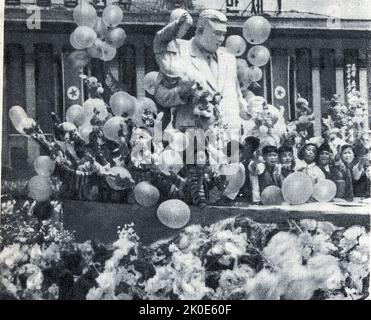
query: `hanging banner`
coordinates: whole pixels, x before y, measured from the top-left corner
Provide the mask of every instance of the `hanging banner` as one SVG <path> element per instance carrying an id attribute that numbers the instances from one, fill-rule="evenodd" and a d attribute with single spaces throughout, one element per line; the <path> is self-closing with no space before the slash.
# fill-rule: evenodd
<path id="1" fill-rule="evenodd" d="M 280 49 L 278 50 L 272 50 L 271 65 L 271 85 L 272 99 L 273 105 L 279 108 L 283 106 L 285 110 L 285 119 L 289 120 L 290 113 L 289 106 L 289 58 L 287 50 Z"/>
<path id="2" fill-rule="evenodd" d="M 80 75 L 82 74 L 82 70 L 78 70 L 72 67 L 68 60 L 69 52 L 63 52 L 62 55 L 62 63 L 63 97 L 63 113 L 64 115 L 69 106 L 76 104 L 82 105 L 84 100 L 84 92 L 83 81 Z"/>

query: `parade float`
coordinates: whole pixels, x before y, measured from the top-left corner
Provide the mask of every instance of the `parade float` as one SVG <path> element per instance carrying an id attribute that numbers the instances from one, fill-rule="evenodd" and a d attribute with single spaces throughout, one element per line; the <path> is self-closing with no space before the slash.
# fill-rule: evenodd
<path id="1" fill-rule="evenodd" d="M 2 183 L 2 225 L 0 261 L 1 274 L 0 291 L 2 298 L 31 299 L 365 299 L 368 295 L 369 271 L 369 209 L 366 199 L 341 200 L 336 198 L 340 186 L 329 180 L 312 181 L 301 172 L 294 172 L 283 181 L 282 188 L 267 188 L 262 192 L 260 205 L 249 204 L 240 188 L 243 184 L 239 163 L 231 162 L 226 151 L 227 147 L 217 96 L 212 96 L 199 85 L 193 87 L 194 113 L 203 127 L 206 123 L 213 139 L 205 151 L 196 153 L 196 165 L 189 166 L 183 162 L 182 152 L 191 144 L 191 137 L 169 125 L 163 129 L 161 125 L 162 116 L 153 98 L 146 97 L 136 98 L 123 90 L 107 67 L 105 80 L 80 73 L 90 97 L 81 105 L 70 105 L 62 120 L 55 114 L 50 115 L 54 131 L 53 137 L 45 135 L 38 124 L 18 105 L 10 109 L 9 116 L 16 130 L 39 144 L 43 154 L 34 161 L 35 176 L 25 183 Z M 307 134 L 313 120 L 304 98 L 298 98 L 299 107 L 304 106 L 297 120 L 285 124 L 281 109 L 264 105 L 262 97 L 255 97 L 247 88 L 262 77 L 261 67 L 269 61 L 269 50 L 262 45 L 270 35 L 270 24 L 264 17 L 254 16 L 246 20 L 242 37 L 235 35 L 227 37 L 224 50 L 237 56 L 238 78 L 242 91 L 250 102 L 244 130 L 245 138 L 251 135 L 259 138 L 261 145 L 288 143 L 297 151 L 308 141 L 315 143 L 326 139 L 334 149 L 343 144 L 365 146 L 367 142 L 365 121 L 366 107 L 356 92 L 349 92 L 348 105 L 342 105 L 335 99 L 329 117 L 323 120 L 325 128 L 323 137 L 313 138 Z M 119 26 L 123 18 L 122 10 L 114 5 L 107 6 L 99 18 L 93 5 L 84 2 L 72 12 L 77 27 L 71 35 L 71 45 L 76 49 L 69 57 L 72 68 L 84 69 L 91 59 L 112 60 L 125 41 L 125 30 Z M 146 75 L 143 85 L 149 95 L 153 97 L 158 73 L 152 72 Z M 253 156 L 258 165 L 264 165 L 258 150 Z M 109 90 L 110 98 L 106 102 L 102 97 L 104 90 Z M 247 54 L 247 60 L 240 58 L 247 50 L 247 44 L 252 45 Z M 183 13 L 179 10 L 171 15 L 178 17 Z M 159 127 L 161 132 L 160 139 L 156 132 Z"/>

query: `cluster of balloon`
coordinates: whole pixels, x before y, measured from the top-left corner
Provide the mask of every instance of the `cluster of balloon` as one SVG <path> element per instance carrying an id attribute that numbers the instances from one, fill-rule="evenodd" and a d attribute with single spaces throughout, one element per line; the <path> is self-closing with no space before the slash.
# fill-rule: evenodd
<path id="1" fill-rule="evenodd" d="M 171 199 L 161 203 L 157 210 L 157 216 L 161 223 L 170 228 L 174 229 L 178 229 L 182 228 L 189 222 L 190 218 L 190 209 L 188 205 L 182 201 L 175 199 Z"/>
<path id="2" fill-rule="evenodd" d="M 282 187 L 282 194 L 285 201 L 293 205 L 302 204 L 306 203 L 311 197 L 313 194 L 314 188 L 313 184 L 313 180 L 307 175 L 303 173 L 299 172 L 294 172 L 289 175 L 283 180 Z"/>
<path id="3" fill-rule="evenodd" d="M 130 173 L 127 169 L 124 168 L 119 166 L 115 166 L 115 167 L 110 168 L 106 177 L 106 181 L 110 188 L 117 191 L 124 190 L 132 187 L 134 182 Z"/>
<path id="4" fill-rule="evenodd" d="M 337 191 L 337 189 L 336 185 L 333 181 L 326 179 L 322 179 L 317 182 L 314 186 L 313 193 L 313 198 L 319 202 L 328 202 L 334 199 L 336 195 Z"/>
<path id="5" fill-rule="evenodd" d="M 105 103 L 102 99 L 96 98 L 88 98 L 83 104 L 83 111 L 85 115 L 85 124 L 90 122 L 94 114 L 94 110 L 98 111 L 97 112 L 97 116 L 98 120 L 103 121 L 106 119 L 109 114 Z"/>
<path id="6" fill-rule="evenodd" d="M 159 73 L 157 71 L 154 71 L 147 73 L 144 78 L 144 88 L 146 92 L 152 95 L 156 94 L 155 93 L 156 83 L 158 76 Z"/>
<path id="7" fill-rule="evenodd" d="M 264 189 L 261 194 L 261 200 L 264 205 L 281 205 L 284 201 L 284 200 L 281 189 L 277 186 L 271 185 L 273 186 L 269 186 Z"/>
<path id="8" fill-rule="evenodd" d="M 138 203 L 139 204 L 144 207 L 151 207 L 157 204 L 158 201 L 160 197 L 160 193 L 158 189 L 149 182 L 148 181 L 144 181 L 137 184 L 134 189 L 134 197 L 135 199 Z"/>
<path id="9" fill-rule="evenodd" d="M 93 5 L 87 0 L 80 0 L 78 5 L 74 8 L 73 15 L 74 22 L 77 24 L 77 27 L 70 36 L 70 42 L 75 51 L 69 56 L 71 64 L 75 68 L 80 69 L 86 66 L 92 57 L 104 61 L 110 61 L 116 56 L 117 48 L 121 47 L 125 42 L 127 36 L 125 30 L 117 26 L 123 21 L 123 14 L 122 9 L 118 6 L 113 4 L 109 5 L 103 10 L 102 17 L 98 17 L 97 12 Z"/>
<path id="10" fill-rule="evenodd" d="M 41 202 L 48 201 L 52 193 L 52 184 L 50 178 L 54 172 L 55 168 L 55 163 L 50 157 L 46 156 L 39 156 L 34 162 L 34 169 L 38 175 L 31 178 L 28 183 L 29 196 L 34 200 Z"/>
<path id="11" fill-rule="evenodd" d="M 268 49 L 260 44 L 267 40 L 271 31 L 271 26 L 267 19 L 261 16 L 254 16 L 247 19 L 243 27 L 243 37 L 236 35 L 231 35 L 226 40 L 225 49 L 237 57 L 241 57 L 247 49 L 246 41 L 253 45 L 249 50 L 247 54 L 247 59 L 251 65 L 251 67 L 246 63 L 241 62 L 245 59 L 238 59 L 237 64 L 239 77 L 247 87 L 253 82 L 261 81 L 262 73 L 261 67 L 267 64 L 270 58 L 270 53 Z"/>
<path id="12" fill-rule="evenodd" d="M 23 135 L 26 135 L 25 130 L 30 129 L 35 125 L 36 125 L 36 122 L 31 118 L 29 118 L 27 114 L 22 107 L 18 106 L 12 106 L 9 111 L 9 116 L 14 127 L 17 131 L 19 133 Z"/>

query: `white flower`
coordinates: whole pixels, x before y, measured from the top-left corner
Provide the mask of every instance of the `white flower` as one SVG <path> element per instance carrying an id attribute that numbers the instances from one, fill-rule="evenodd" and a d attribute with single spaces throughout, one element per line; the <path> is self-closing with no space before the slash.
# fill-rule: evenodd
<path id="1" fill-rule="evenodd" d="M 355 240 L 362 235 L 363 235 L 366 233 L 364 227 L 357 226 L 353 226 L 349 228 L 344 232 L 343 236 L 347 239 L 351 240 Z"/>
<path id="2" fill-rule="evenodd" d="M 30 253 L 30 258 L 31 262 L 36 263 L 37 263 L 42 256 L 42 253 L 39 245 L 37 244 L 36 244 L 31 248 Z"/>
<path id="3" fill-rule="evenodd" d="M 301 226 L 305 229 L 311 231 L 311 230 L 315 230 L 317 227 L 317 221 L 312 219 L 304 219 L 300 221 Z"/>
<path id="4" fill-rule="evenodd" d="M 6 247 L 0 253 L 0 266 L 3 264 L 7 266 L 9 269 L 13 269 L 16 265 L 18 263 L 22 261 L 26 261 L 28 257 L 26 253 L 26 248 L 21 246 L 18 242 L 14 244 Z"/>

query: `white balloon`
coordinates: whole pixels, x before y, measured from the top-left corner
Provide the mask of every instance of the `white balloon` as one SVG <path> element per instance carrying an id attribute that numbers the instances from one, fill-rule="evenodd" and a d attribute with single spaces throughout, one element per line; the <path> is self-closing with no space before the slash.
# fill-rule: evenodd
<path id="1" fill-rule="evenodd" d="M 175 199 L 171 199 L 161 203 L 157 210 L 157 216 L 161 222 L 161 223 L 170 228 L 177 229 L 182 228 L 189 222 L 191 213 L 188 205 L 182 201 Z"/>
<path id="2" fill-rule="evenodd" d="M 27 114 L 21 106 L 14 106 L 10 108 L 9 112 L 9 116 L 13 125 L 18 132 L 22 131 L 23 133 L 23 128 L 21 125 L 21 123 L 23 120 L 28 118 Z"/>
<path id="3" fill-rule="evenodd" d="M 53 160 L 48 156 L 40 156 L 36 158 L 34 162 L 34 168 L 38 175 L 42 176 L 43 177 L 50 177 L 54 172 L 55 168 L 55 164 Z"/>

